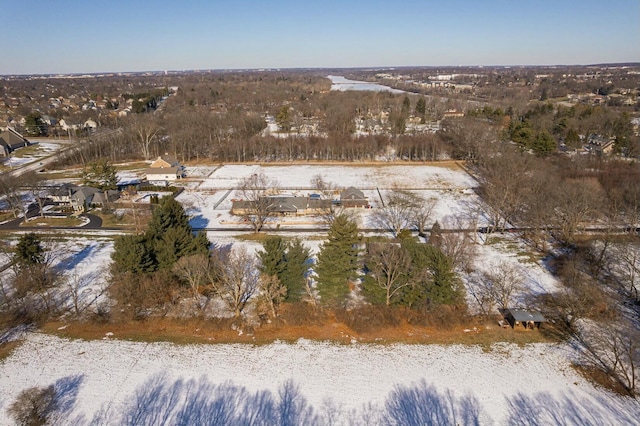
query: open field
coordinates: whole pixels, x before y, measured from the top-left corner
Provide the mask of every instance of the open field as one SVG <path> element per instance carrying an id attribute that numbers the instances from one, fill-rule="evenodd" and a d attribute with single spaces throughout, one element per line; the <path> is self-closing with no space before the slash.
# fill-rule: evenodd
<path id="1" fill-rule="evenodd" d="M 417 409 L 426 403 L 429 409 L 454 406 L 460 422 L 467 424 L 553 424 L 558 415 L 569 424 L 634 424 L 640 414 L 640 405 L 637 400 L 620 397 L 591 385 L 570 367 L 571 350 L 567 346 L 541 343 L 520 347 L 509 344 L 496 344 L 488 351 L 478 346 L 381 344 L 340 344 L 299 340 L 293 344 L 280 342 L 257 346 L 248 344 L 184 345 L 119 341 L 116 333 L 108 333 L 99 341 L 70 340 L 34 333 L 0 365 L 0 393 L 3 397 L 0 409 L 0 423 L 8 423 L 4 409 L 24 387 L 54 385 L 65 388 L 67 397 L 72 403 L 67 417 L 77 424 L 86 424 L 102 413 L 106 424 L 127 424 L 126 418 L 139 418 L 155 424 L 151 419 L 166 416 L 174 422 L 181 416 L 179 407 L 194 403 L 194 398 L 213 403 L 228 386 L 238 386 L 246 392 L 245 397 L 225 402 L 228 409 L 240 410 L 255 392 L 264 391 L 277 396 L 280 388 L 289 380 L 296 385 L 301 397 L 323 417 L 321 424 L 327 424 L 327 409 L 332 408 L 336 424 L 363 424 L 364 415 L 373 415 L 372 424 L 378 424 L 377 415 L 398 396 L 391 393 L 399 387 L 411 390 L 414 399 L 402 400 Z M 197 414 L 215 416 L 200 404 Z"/>
<path id="2" fill-rule="evenodd" d="M 371 215 L 393 191 L 403 190 L 425 200 L 434 200 L 433 221 L 438 221 L 446 227 L 479 226 L 486 224 L 486 218 L 477 212 L 476 206 L 482 203 L 473 190 L 479 184 L 456 163 L 449 162 L 441 165 L 436 164 L 390 165 L 328 165 L 324 164 L 260 165 L 241 165 L 199 166 L 187 168 L 187 173 L 194 180 L 186 184 L 187 189 L 177 198 L 193 217 L 191 224 L 197 228 L 218 228 L 242 226 L 241 218 L 229 214 L 233 199 L 242 199 L 240 188 L 242 180 L 256 173 L 263 173 L 271 180 L 275 181 L 282 194 L 307 195 L 316 191 L 311 182 L 314 177 L 319 176 L 336 189 L 336 193 L 351 186 L 363 191 L 373 209 L 352 209 L 348 212 L 353 214 L 361 228 L 372 227 Z M 322 225 L 322 218 L 304 217 L 273 218 L 265 228 L 292 228 Z"/>

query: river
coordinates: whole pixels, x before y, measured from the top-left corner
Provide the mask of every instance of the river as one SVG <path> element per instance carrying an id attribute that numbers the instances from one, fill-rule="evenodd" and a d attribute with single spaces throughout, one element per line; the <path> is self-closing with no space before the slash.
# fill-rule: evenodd
<path id="1" fill-rule="evenodd" d="M 361 91 L 388 91 L 395 94 L 407 93 L 406 92 L 398 89 L 394 89 L 387 86 L 368 82 L 352 80 L 347 79 L 342 76 L 336 76 L 330 75 L 326 77 L 332 81 L 331 91 L 346 91 L 350 90 Z"/>

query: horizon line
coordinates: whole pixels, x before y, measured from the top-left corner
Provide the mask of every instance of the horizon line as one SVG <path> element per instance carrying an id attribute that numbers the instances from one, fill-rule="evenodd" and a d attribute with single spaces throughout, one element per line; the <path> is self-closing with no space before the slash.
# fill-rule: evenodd
<path id="1" fill-rule="evenodd" d="M 42 73 L 14 73 L 0 74 L 0 77 L 20 77 L 41 76 L 45 77 L 66 76 L 81 76 L 85 75 L 90 76 L 108 74 L 127 74 L 162 73 L 169 74 L 195 72 L 232 72 L 281 71 L 346 70 L 378 70 L 428 68 L 540 68 L 563 67 L 605 67 L 609 66 L 624 67 L 640 66 L 640 62 L 611 62 L 579 64 L 539 64 L 535 65 L 519 64 L 470 65 L 423 65 L 369 66 L 335 67 L 270 67 L 238 68 L 178 69 L 126 71 L 64 72 Z"/>

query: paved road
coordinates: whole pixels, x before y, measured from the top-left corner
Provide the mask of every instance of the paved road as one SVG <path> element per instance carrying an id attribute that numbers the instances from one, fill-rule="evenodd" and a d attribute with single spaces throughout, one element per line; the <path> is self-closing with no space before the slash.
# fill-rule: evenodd
<path id="1" fill-rule="evenodd" d="M 51 229 L 56 230 L 81 230 L 85 229 L 94 230 L 118 230 L 121 228 L 102 228 L 102 219 L 98 216 L 91 214 L 83 214 L 79 216 L 89 218 L 89 222 L 83 225 L 74 227 L 70 226 L 51 226 L 34 228 L 30 228 L 34 230 L 47 230 Z M 28 227 L 19 226 L 24 222 L 24 218 L 21 217 L 16 219 L 0 224 L 0 230 L 21 230 L 23 231 L 31 229 Z M 36 206 L 35 212 L 28 211 L 28 218 L 36 218 L 39 214 Z"/>

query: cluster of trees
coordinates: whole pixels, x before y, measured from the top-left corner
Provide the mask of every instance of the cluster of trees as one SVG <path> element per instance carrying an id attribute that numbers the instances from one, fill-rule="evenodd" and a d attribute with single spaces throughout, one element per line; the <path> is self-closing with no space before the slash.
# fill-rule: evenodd
<path id="1" fill-rule="evenodd" d="M 363 284 L 363 293 L 369 302 L 403 306 L 428 310 L 438 305 L 465 306 L 465 291 L 462 283 L 454 269 L 454 262 L 436 245 L 419 243 L 413 238 L 404 236 L 397 241 L 373 243 L 369 245 L 365 263 L 366 274 Z"/>
<path id="2" fill-rule="evenodd" d="M 612 109 L 604 106 L 576 105 L 569 107 L 555 107 L 550 103 L 543 103 L 528 110 L 523 114 L 517 117 L 513 117 L 508 128 L 508 137 L 522 147 L 531 150 L 538 155 L 548 155 L 555 151 L 557 144 L 562 143 L 571 148 L 580 148 L 591 134 L 614 138 L 617 151 L 631 157 L 635 156 L 639 153 L 640 142 L 633 132 L 630 117 L 626 112 L 619 113 Z"/>
<path id="3" fill-rule="evenodd" d="M 638 183 L 640 168 L 636 163 L 609 161 L 588 157 L 578 157 L 568 162 L 562 157 L 551 160 L 545 160 L 520 152 L 504 145 L 501 154 L 484 160 L 482 164 L 476 164 L 481 182 L 480 193 L 486 206 L 492 228 L 503 228 L 508 224 L 531 228 L 534 240 L 543 239 L 541 233 L 552 232 L 557 239 L 569 245 L 575 242 L 576 233 L 585 227 L 596 225 L 601 228 L 622 228 L 640 222 L 640 187 Z"/>
<path id="4" fill-rule="evenodd" d="M 330 309 L 360 304 L 357 295 L 361 293 L 369 303 L 402 306 L 425 310 L 441 305 L 464 306 L 464 290 L 454 270 L 454 260 L 437 246 L 419 243 L 405 232 L 393 242 L 370 243 L 366 254 L 362 253 L 363 242 L 355 222 L 346 215 L 338 214 L 333 218 L 326 242 L 322 244 L 314 266 L 309 251 L 299 239 L 286 240 L 278 236 L 266 236 L 261 250 L 254 255 L 242 248 L 211 247 L 203 234 L 193 235 L 181 206 L 170 198 L 164 198 L 154 213 L 148 228 L 142 235 L 123 236 L 116 241 L 113 259 L 111 293 L 118 305 L 117 312 L 126 312 L 131 318 L 170 310 L 181 300 L 190 299 L 198 314 L 211 315 L 206 312 L 213 297 L 224 302 L 227 312 L 240 319 L 249 304 L 255 303 L 260 319 L 277 317 L 281 303 L 305 303 Z M 224 311 L 213 316 L 225 316 Z"/>
<path id="5" fill-rule="evenodd" d="M 143 316 L 159 308 L 169 309 L 181 299 L 191 299 L 199 314 L 205 313 L 211 299 L 216 297 L 223 301 L 235 318 L 239 318 L 250 301 L 257 299 L 260 315 L 275 316 L 280 302 L 284 300 L 294 302 L 302 300 L 306 284 L 309 254 L 300 241 L 285 242 L 278 238 L 267 238 L 263 251 L 258 253 L 258 257 L 241 248 L 232 249 L 228 246 L 212 247 L 203 233 L 194 235 L 181 205 L 171 197 L 162 199 L 151 220 L 146 231 L 140 235 L 121 236 L 116 242 L 113 255 L 111 294 L 128 316 L 136 317 Z"/>

